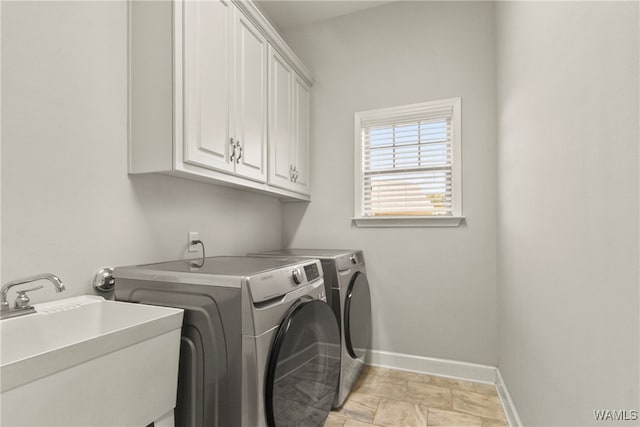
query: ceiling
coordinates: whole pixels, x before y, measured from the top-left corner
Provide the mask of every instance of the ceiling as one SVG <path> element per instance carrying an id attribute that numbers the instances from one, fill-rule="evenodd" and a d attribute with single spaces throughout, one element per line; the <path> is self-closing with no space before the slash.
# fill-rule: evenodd
<path id="1" fill-rule="evenodd" d="M 285 31 L 293 28 L 310 24 L 341 16 L 389 3 L 395 0 L 377 0 L 373 1 L 369 0 L 310 0 L 259 0 L 255 2 L 261 10 L 277 29 L 281 31 Z"/>

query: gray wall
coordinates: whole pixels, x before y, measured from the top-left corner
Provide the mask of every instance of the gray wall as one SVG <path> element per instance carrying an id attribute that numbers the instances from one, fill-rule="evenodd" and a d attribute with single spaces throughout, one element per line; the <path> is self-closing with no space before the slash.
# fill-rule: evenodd
<path id="1" fill-rule="evenodd" d="M 423 356 L 467 361 L 495 365 L 497 361 L 496 290 L 496 174 L 494 12 L 492 2 L 399 2 L 292 30 L 283 35 L 316 76 L 316 82 L 312 90 L 311 120 L 312 204 L 289 204 L 284 207 L 284 244 L 294 247 L 362 248 L 365 253 L 374 309 L 373 349 Z M 382 229 L 353 228 L 350 219 L 353 215 L 353 112 L 462 96 L 463 168 L 463 206 L 466 224 L 458 228 Z"/>
<path id="2" fill-rule="evenodd" d="M 595 425 L 593 409 L 639 409 L 638 233 L 639 50 L 638 3 L 543 2 L 502 2 L 497 5 L 499 124 L 499 215 L 498 219 L 499 313 L 499 367 L 525 425 Z"/>
<path id="3" fill-rule="evenodd" d="M 207 255 L 236 254 L 279 247 L 281 243 L 281 204 L 276 199 L 247 192 L 163 176 L 127 176 L 126 48 L 126 1 L 108 2 L 2 2 L 2 282 L 46 270 L 58 274 L 68 287 L 67 293 L 58 295 L 48 288 L 32 293 L 34 302 L 91 292 L 90 282 L 96 269 L 104 265 L 120 265 L 182 258 L 193 254 L 186 253 L 187 231 L 199 231 L 207 246 Z"/>

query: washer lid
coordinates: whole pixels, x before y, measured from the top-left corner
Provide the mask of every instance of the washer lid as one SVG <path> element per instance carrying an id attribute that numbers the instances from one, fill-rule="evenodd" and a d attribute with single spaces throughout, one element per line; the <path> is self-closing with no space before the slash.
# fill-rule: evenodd
<path id="1" fill-rule="evenodd" d="M 240 287 L 240 283 L 236 280 L 232 283 L 217 279 L 230 278 L 238 279 L 255 275 L 288 266 L 299 264 L 301 259 L 296 260 L 292 258 L 267 258 L 230 256 L 228 257 L 215 257 L 205 258 L 203 263 L 201 258 L 190 259 L 115 268 L 113 274 L 116 279 L 131 279 L 209 285 Z M 212 280 L 217 280 L 213 284 Z"/>

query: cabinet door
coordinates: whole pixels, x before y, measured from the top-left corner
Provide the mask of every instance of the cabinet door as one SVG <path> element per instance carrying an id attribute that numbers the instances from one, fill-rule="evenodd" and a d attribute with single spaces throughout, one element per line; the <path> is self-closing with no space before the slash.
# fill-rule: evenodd
<path id="1" fill-rule="evenodd" d="M 293 72 L 286 61 L 269 45 L 269 124 L 268 128 L 269 148 L 269 184 L 287 189 L 293 189 L 292 173 L 295 151 L 293 144 L 293 98 L 292 94 L 293 86 Z"/>
<path id="2" fill-rule="evenodd" d="M 241 12 L 237 11 L 235 23 L 236 65 L 234 72 L 235 82 L 235 95 L 233 99 L 234 109 L 233 124 L 235 137 L 239 145 L 236 155 L 236 174 L 262 182 L 266 182 L 267 117 L 267 40 Z"/>
<path id="3" fill-rule="evenodd" d="M 294 164 L 295 169 L 294 190 L 302 193 L 309 194 L 309 127 L 310 89 L 306 83 L 296 74 L 294 81 L 293 97 L 294 103 L 294 118 L 293 122 L 294 132 L 295 159 Z"/>
<path id="4" fill-rule="evenodd" d="M 233 14 L 231 3 L 227 1 L 186 1 L 182 2 L 183 12 L 183 54 L 184 68 L 183 72 L 184 108 L 184 162 L 215 170 L 232 171 L 234 167 L 229 158 L 231 153 L 229 129 L 229 111 L 232 22 Z"/>

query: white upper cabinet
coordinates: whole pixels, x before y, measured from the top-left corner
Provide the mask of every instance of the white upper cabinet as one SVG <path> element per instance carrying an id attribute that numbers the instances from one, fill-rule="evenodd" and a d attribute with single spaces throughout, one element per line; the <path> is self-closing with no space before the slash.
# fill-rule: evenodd
<path id="1" fill-rule="evenodd" d="M 269 50 L 269 183 L 284 188 L 291 189 L 293 185 L 293 157 L 295 153 L 293 143 L 294 138 L 293 131 L 293 117 L 292 92 L 293 72 L 284 59 L 270 45 Z"/>
<path id="2" fill-rule="evenodd" d="M 310 101 L 310 88 L 297 74 L 294 79 L 293 93 L 294 105 L 294 118 L 293 122 L 294 126 L 295 152 L 294 190 L 303 193 L 309 194 L 309 161 Z"/>
<path id="3" fill-rule="evenodd" d="M 308 172 L 309 92 L 309 88 L 274 48 L 270 46 L 269 53 L 269 184 L 308 195 Z"/>
<path id="4" fill-rule="evenodd" d="M 249 20 L 242 13 L 237 12 L 235 29 L 236 58 L 234 75 L 235 79 L 234 138 L 237 147 L 236 158 L 236 173 L 262 182 L 266 182 L 267 123 L 267 42 L 265 38 Z"/>
<path id="5" fill-rule="evenodd" d="M 267 92 L 266 75 L 267 43 L 265 38 L 246 17 L 232 7 L 230 2 L 216 1 L 188 1 L 183 3 L 183 34 L 184 130 L 184 161 L 204 168 L 229 172 L 261 182 L 266 182 L 266 102 Z"/>
<path id="6" fill-rule="evenodd" d="M 253 4 L 248 1 L 211 0 L 205 1 L 139 1 L 129 1 L 129 119 L 130 126 L 129 149 L 129 173 L 164 173 L 185 178 L 227 185 L 276 195 L 288 200 L 308 200 L 308 113 L 310 74 Z M 277 85 L 272 87 L 275 77 Z"/>
<path id="7" fill-rule="evenodd" d="M 233 148 L 230 142 L 229 105 L 230 97 L 232 56 L 231 43 L 232 38 L 233 10 L 229 2 L 217 1 L 188 1 L 183 3 L 183 31 L 184 37 L 182 45 L 183 58 L 184 116 L 184 162 L 213 170 L 234 171 L 234 163 L 231 158 Z"/>

